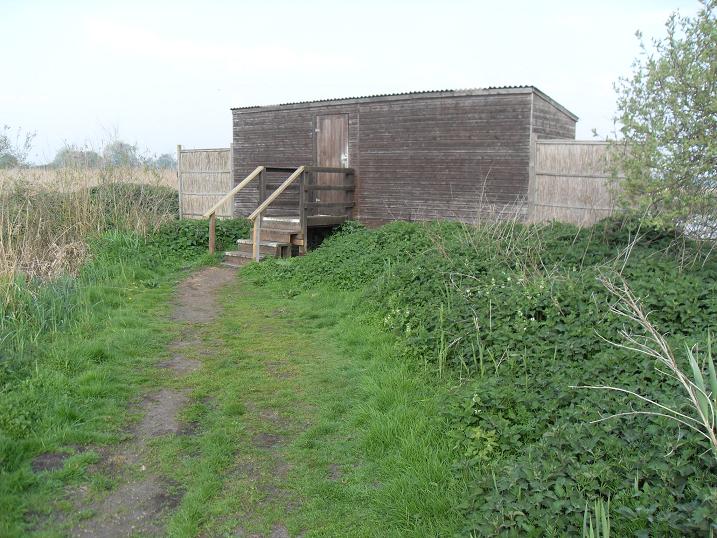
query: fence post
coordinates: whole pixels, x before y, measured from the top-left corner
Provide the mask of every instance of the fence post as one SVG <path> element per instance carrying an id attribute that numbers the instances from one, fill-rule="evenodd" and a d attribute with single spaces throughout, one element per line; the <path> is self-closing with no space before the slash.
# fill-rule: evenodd
<path id="1" fill-rule="evenodd" d="M 537 136 L 535 133 L 531 133 L 530 138 L 529 161 L 529 172 L 527 198 L 527 208 L 526 221 L 529 223 L 533 221 L 535 216 L 535 208 L 537 187 L 536 182 L 536 173 L 537 143 Z"/>
<path id="2" fill-rule="evenodd" d="M 230 143 L 229 152 L 229 190 L 233 189 L 235 185 L 234 170 L 234 142 Z M 236 204 L 234 198 L 231 202 L 230 217 L 233 218 L 236 216 Z"/>
<path id="3" fill-rule="evenodd" d="M 183 210 L 182 206 L 183 202 L 182 195 L 182 187 L 181 164 L 181 153 L 182 147 L 179 143 L 177 146 L 177 153 L 176 162 L 177 170 L 176 170 L 178 185 L 178 196 L 179 216 L 180 221 L 183 216 Z"/>
<path id="4" fill-rule="evenodd" d="M 261 247 L 260 243 L 261 231 L 261 225 L 262 215 L 260 212 L 255 219 L 253 225 L 253 250 L 252 255 L 256 262 L 260 261 L 260 255 Z"/>
<path id="5" fill-rule="evenodd" d="M 210 215 L 209 222 L 209 253 L 213 255 L 215 253 L 216 235 L 216 212 L 214 212 Z"/>

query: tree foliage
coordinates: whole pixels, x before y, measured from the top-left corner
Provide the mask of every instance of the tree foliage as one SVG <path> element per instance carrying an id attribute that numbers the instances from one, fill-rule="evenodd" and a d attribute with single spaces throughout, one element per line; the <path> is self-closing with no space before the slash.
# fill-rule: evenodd
<path id="1" fill-rule="evenodd" d="M 138 147 L 120 140 L 116 140 L 104 146 L 103 153 L 103 159 L 105 164 L 113 166 L 136 166 L 141 163 L 141 159 L 138 153 Z"/>
<path id="2" fill-rule="evenodd" d="M 71 167 L 94 168 L 99 167 L 102 163 L 102 158 L 96 151 L 88 149 L 82 149 L 72 146 L 66 146 L 58 151 L 52 163 L 52 166 L 59 167 Z"/>
<path id="3" fill-rule="evenodd" d="M 17 131 L 14 141 L 9 126 L 4 126 L 0 131 L 0 169 L 27 166 L 27 159 L 35 133 L 28 133 L 22 134 L 20 130 Z"/>
<path id="4" fill-rule="evenodd" d="M 646 46 L 640 33 L 642 53 L 633 65 L 634 75 L 618 82 L 618 118 L 627 148 L 619 160 L 625 174 L 624 195 L 626 204 L 641 211 L 656 224 L 678 223 L 711 234 L 717 231 L 717 22 L 715 18 L 717 0 L 702 0 L 702 7 L 695 17 L 685 17 L 673 12 L 666 24 L 667 37 L 653 41 L 651 47 Z"/>

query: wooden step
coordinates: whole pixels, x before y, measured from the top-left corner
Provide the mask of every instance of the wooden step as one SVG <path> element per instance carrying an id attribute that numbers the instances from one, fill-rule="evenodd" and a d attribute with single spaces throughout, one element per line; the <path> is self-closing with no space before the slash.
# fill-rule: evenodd
<path id="1" fill-rule="evenodd" d="M 300 231 L 301 227 L 299 219 L 291 217 L 262 217 L 261 226 L 262 231 L 270 229 L 274 229 L 288 231 L 296 233 Z"/>
<path id="2" fill-rule="evenodd" d="M 251 252 L 248 253 L 239 251 L 226 251 L 224 254 L 224 258 L 222 264 L 223 265 L 231 267 L 240 267 L 248 263 L 252 260 Z M 260 255 L 260 260 L 265 258 L 265 255 Z"/>
<path id="3" fill-rule="evenodd" d="M 272 229 L 274 228 L 265 229 L 261 228 L 261 241 L 271 241 L 283 243 L 290 243 L 300 235 L 297 232 L 290 230 Z"/>
<path id="4" fill-rule="evenodd" d="M 287 242 L 268 241 L 262 240 L 259 244 L 259 253 L 263 255 L 274 257 L 290 257 L 291 253 L 291 245 Z M 251 257 L 253 250 L 253 241 L 250 239 L 239 239 L 237 241 L 238 251 L 246 253 Z"/>

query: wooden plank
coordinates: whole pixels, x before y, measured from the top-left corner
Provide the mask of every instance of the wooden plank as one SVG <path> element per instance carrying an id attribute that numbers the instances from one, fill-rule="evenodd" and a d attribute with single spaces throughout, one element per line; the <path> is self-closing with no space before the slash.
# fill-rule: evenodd
<path id="1" fill-rule="evenodd" d="M 305 254 L 307 250 L 308 240 L 308 233 L 306 208 L 307 200 L 307 173 L 303 172 L 300 179 L 299 202 L 299 219 L 302 238 L 302 242 L 299 246 L 299 251 L 301 254 Z"/>
<path id="2" fill-rule="evenodd" d="M 356 186 L 351 185 L 310 185 L 306 186 L 306 191 L 354 191 Z"/>
<path id="3" fill-rule="evenodd" d="M 216 212 L 212 212 L 209 219 L 209 252 L 212 256 L 215 252 L 216 234 Z"/>
<path id="4" fill-rule="evenodd" d="M 176 148 L 177 154 L 177 176 L 178 184 L 179 214 L 179 218 L 182 219 L 183 217 L 183 209 L 182 186 L 181 163 L 181 157 L 182 147 L 179 143 Z"/>
<path id="5" fill-rule="evenodd" d="M 306 208 L 329 208 L 333 207 L 340 208 L 354 207 L 354 202 L 326 202 L 321 201 L 317 202 L 310 202 L 306 203 Z"/>
<path id="6" fill-rule="evenodd" d="M 319 166 L 305 166 L 307 172 L 315 173 L 319 172 L 326 173 L 338 173 L 348 175 L 354 174 L 355 170 L 352 168 L 335 167 Z"/>

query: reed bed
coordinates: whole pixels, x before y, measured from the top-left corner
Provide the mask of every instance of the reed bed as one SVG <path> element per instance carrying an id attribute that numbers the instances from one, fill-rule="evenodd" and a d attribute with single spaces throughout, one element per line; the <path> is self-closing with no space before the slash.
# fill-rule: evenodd
<path id="1" fill-rule="evenodd" d="M 110 229 L 136 232 L 143 235 L 177 216 L 176 174 L 172 171 L 143 168 L 105 168 L 98 169 L 74 168 L 48 169 L 20 169 L 1 171 L 0 176 L 0 276 L 5 281 L 12 280 L 18 275 L 28 278 L 52 278 L 62 274 L 74 274 L 85 259 L 88 240 L 94 235 Z"/>

